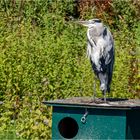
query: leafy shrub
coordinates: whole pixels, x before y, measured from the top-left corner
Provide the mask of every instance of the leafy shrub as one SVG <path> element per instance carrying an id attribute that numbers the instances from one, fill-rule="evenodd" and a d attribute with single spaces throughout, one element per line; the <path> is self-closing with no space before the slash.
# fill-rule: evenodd
<path id="1" fill-rule="evenodd" d="M 0 131 L 2 131 L 13 125 L 16 127 L 16 136 L 31 139 L 50 139 L 51 117 L 51 108 L 42 104 L 43 100 L 57 99 L 75 96 L 93 96 L 93 79 L 94 75 L 91 69 L 89 61 L 86 57 L 86 29 L 70 21 L 71 16 L 79 15 L 74 13 L 76 6 L 72 0 L 67 1 L 45 0 L 15 1 L 17 0 L 9 1 L 2 0 L 0 4 L 1 11 L 0 14 L 1 19 L 0 22 L 0 53 L 1 51 L 0 60 L 0 98 L 4 103 L 1 108 L 0 121 L 1 126 Z M 110 14 L 104 12 L 102 17 L 106 24 L 110 26 L 115 40 L 116 56 L 112 86 L 112 91 L 110 96 L 113 97 L 130 98 L 139 97 L 138 91 L 139 91 L 138 77 L 136 71 L 132 71 L 135 65 L 131 65 L 133 59 L 137 60 L 138 56 L 132 55 L 132 51 L 137 47 L 136 37 L 134 28 L 136 28 L 136 24 L 133 24 L 133 20 L 137 22 L 135 15 L 135 9 L 131 6 L 131 2 L 123 1 L 112 1 L 112 6 L 114 14 L 117 18 L 112 17 L 110 18 Z M 89 18 L 96 16 L 97 12 L 95 8 L 95 13 L 91 12 L 90 9 L 84 14 L 82 18 Z M 115 24 L 110 24 L 107 19 L 109 17 Z M 98 96 L 102 96 L 98 89 Z M 133 64 L 137 64 L 135 60 Z"/>

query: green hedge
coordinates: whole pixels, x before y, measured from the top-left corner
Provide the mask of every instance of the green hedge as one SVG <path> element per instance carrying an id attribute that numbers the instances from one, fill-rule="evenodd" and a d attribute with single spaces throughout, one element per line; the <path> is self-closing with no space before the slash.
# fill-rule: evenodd
<path id="1" fill-rule="evenodd" d="M 66 1 L 46 0 L 15 1 L 17 0 L 9 1 L 4 0 L 0 2 L 0 18 L 1 16 L 0 25 L 0 98 L 4 103 L 0 109 L 0 133 L 5 130 L 7 130 L 9 126 L 15 126 L 17 138 L 18 137 L 29 139 L 49 139 L 51 131 L 51 108 L 42 104 L 43 100 L 66 98 L 76 96 L 93 96 L 93 79 L 94 75 L 91 68 L 90 63 L 86 56 L 86 29 L 74 23 L 70 20 L 72 16 L 75 16 L 75 3 L 71 0 Z M 138 83 L 139 76 L 135 65 L 138 67 L 137 61 L 134 61 L 134 66 L 132 65 L 132 60 L 136 60 L 138 59 L 139 55 L 134 55 L 138 44 L 136 40 L 136 36 L 139 32 L 136 32 L 138 22 L 136 15 L 136 10 L 134 6 L 131 2 L 123 1 L 114 1 L 111 6 L 114 14 L 112 17 L 107 13 L 102 13 L 104 18 L 102 19 L 106 24 L 110 26 L 112 32 L 115 40 L 115 64 L 112 84 L 110 97 L 131 98 L 137 98 L 140 96 L 138 93 L 140 87 Z M 96 8 L 95 13 L 87 11 L 85 18 L 96 16 Z M 114 24 L 110 25 L 108 22 L 106 18 L 111 18 Z M 97 87 L 98 97 L 103 96 L 99 90 L 99 87 Z M 134 67 L 137 71 L 131 71 Z"/>

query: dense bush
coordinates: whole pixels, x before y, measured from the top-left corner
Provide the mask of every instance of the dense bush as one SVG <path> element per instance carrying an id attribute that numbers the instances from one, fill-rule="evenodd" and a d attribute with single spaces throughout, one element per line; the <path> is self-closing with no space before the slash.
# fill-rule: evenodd
<path id="1" fill-rule="evenodd" d="M 64 98 L 75 96 L 93 96 L 93 73 L 89 61 L 86 57 L 86 29 L 78 25 L 71 21 L 72 17 L 87 18 L 91 18 L 96 16 L 101 18 L 106 24 L 110 26 L 112 32 L 115 40 L 115 51 L 116 55 L 113 79 L 110 97 L 133 98 L 140 97 L 139 93 L 140 89 L 139 80 L 140 80 L 138 59 L 139 55 L 135 50 L 139 50 L 138 31 L 139 30 L 137 14 L 135 5 L 130 1 L 114 1 L 112 2 L 109 0 L 112 14 L 109 14 L 110 10 L 104 11 L 99 16 L 99 6 L 96 5 L 97 1 L 93 3 L 95 8 L 93 12 L 92 4 L 88 6 L 88 10 L 80 13 L 73 0 L 64 1 L 48 0 L 35 0 L 25 1 L 23 0 L 19 1 L 13 0 L 9 1 L 4 0 L 0 2 L 0 18 L 1 16 L 0 25 L 0 86 L 0 100 L 4 102 L 0 109 L 1 112 L 0 117 L 0 133 L 4 130 L 8 130 L 8 127 L 14 125 L 16 128 L 16 133 L 17 137 L 29 138 L 33 139 L 50 138 L 51 118 L 51 108 L 43 105 L 41 101 L 46 100 Z M 97 96 L 101 96 L 100 90 Z"/>

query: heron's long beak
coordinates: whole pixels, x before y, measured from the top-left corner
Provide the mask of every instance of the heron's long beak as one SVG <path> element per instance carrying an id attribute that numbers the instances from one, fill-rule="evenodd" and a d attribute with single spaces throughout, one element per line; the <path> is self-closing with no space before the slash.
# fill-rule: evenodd
<path id="1" fill-rule="evenodd" d="M 88 21 L 78 21 L 74 22 L 84 26 L 89 27 L 90 22 Z"/>

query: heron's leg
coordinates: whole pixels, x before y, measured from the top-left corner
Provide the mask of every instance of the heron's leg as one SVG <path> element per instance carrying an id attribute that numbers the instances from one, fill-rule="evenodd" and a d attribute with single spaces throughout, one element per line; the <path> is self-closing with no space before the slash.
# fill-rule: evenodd
<path id="1" fill-rule="evenodd" d="M 93 92 L 93 98 L 95 102 L 96 96 L 96 76 L 94 76 L 94 80 L 93 89 L 94 87 Z"/>
<path id="2" fill-rule="evenodd" d="M 104 99 L 105 104 L 106 102 L 106 91 L 103 91 Z"/>

